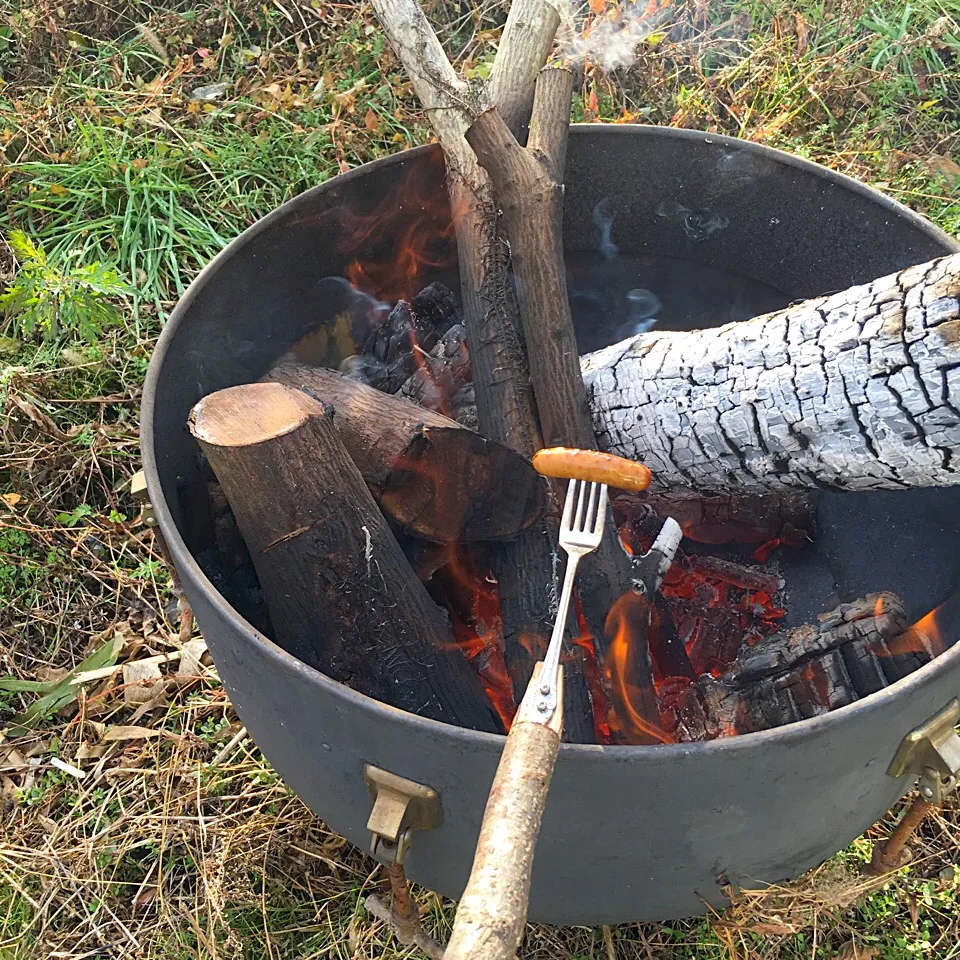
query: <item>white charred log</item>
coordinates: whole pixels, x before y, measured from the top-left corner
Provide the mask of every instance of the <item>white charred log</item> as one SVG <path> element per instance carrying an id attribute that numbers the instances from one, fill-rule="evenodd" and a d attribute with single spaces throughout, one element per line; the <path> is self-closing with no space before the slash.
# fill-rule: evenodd
<path id="1" fill-rule="evenodd" d="M 705 491 L 739 488 L 766 490 L 810 487 L 861 490 L 960 484 L 960 256 L 954 254 L 831 296 L 809 301 L 751 320 L 704 331 L 648 333 L 590 354 L 580 360 L 600 448 L 647 464 L 661 487 L 683 486 Z"/>

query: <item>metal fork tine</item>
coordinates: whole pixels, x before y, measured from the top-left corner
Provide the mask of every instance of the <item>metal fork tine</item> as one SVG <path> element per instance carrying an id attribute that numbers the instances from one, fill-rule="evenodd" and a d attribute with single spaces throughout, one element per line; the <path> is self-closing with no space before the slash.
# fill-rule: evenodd
<path id="1" fill-rule="evenodd" d="M 574 496 L 577 484 L 576 479 L 571 479 L 568 484 L 568 489 L 561 521 L 561 529 L 566 530 L 571 528 L 571 521 L 573 512 Z"/>
<path id="2" fill-rule="evenodd" d="M 586 494 L 589 484 L 583 480 L 580 484 L 578 502 L 577 507 L 576 518 L 573 529 L 579 532 L 584 529 L 583 523 Z"/>
<path id="3" fill-rule="evenodd" d="M 585 524 L 585 529 L 592 532 L 596 527 L 597 509 L 601 484 L 594 482 L 590 486 L 590 493 L 589 502 Z"/>
<path id="4" fill-rule="evenodd" d="M 599 492 L 596 511 L 594 518 L 594 522 L 593 531 L 595 535 L 601 535 L 604 525 L 608 494 L 608 488 L 606 484 L 598 484 Z"/>

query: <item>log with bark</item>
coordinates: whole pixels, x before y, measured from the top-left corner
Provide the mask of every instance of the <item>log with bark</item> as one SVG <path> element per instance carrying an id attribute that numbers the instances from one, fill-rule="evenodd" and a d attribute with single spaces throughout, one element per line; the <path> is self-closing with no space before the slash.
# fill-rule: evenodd
<path id="1" fill-rule="evenodd" d="M 511 538 L 537 522 L 543 511 L 546 494 L 542 483 L 526 459 L 447 418 L 402 399 L 389 397 L 336 371 L 287 363 L 276 366 L 263 378 L 295 388 L 333 407 L 336 427 L 347 450 L 383 511 L 405 530 L 425 538 L 440 541 L 466 541 Z"/>
<path id="2" fill-rule="evenodd" d="M 222 390 L 201 400 L 191 412 L 190 428 L 209 461 L 236 517 L 261 583 L 277 641 L 294 656 L 371 697 L 420 715 L 480 730 L 502 732 L 502 726 L 468 661 L 454 644 L 449 623 L 413 573 L 335 427 L 331 410 L 303 393 L 276 383 L 258 383 Z"/>
<path id="3" fill-rule="evenodd" d="M 581 365 L 588 387 L 593 423 L 602 449 L 647 463 L 662 488 L 687 487 L 697 491 L 833 489 L 846 490 L 892 489 L 960 483 L 960 260 L 956 253 L 853 288 L 750 320 L 707 330 L 645 334 L 584 357 Z"/>
<path id="4" fill-rule="evenodd" d="M 469 85 L 454 72 L 417 0 L 374 0 L 374 8 L 395 54 L 400 58 L 443 149 L 451 209 L 457 212 L 455 223 L 464 317 L 473 381 L 477 426 L 483 435 L 529 457 L 542 446 L 538 416 L 529 376 L 516 300 L 509 272 L 510 251 L 498 213 L 498 205 L 489 178 L 463 136 L 475 115 L 490 102 L 502 104 L 515 130 L 521 135 L 531 113 L 536 77 L 552 45 L 560 18 L 554 6 L 539 0 L 515 0 L 500 40 L 489 92 Z M 522 534 L 499 551 L 494 568 L 499 588 L 505 654 L 518 702 L 525 689 L 535 660 L 530 651 L 548 638 L 557 595 L 555 543 L 544 524 Z M 577 646 L 569 644 L 565 652 L 566 737 L 585 742 L 592 740 L 593 716 Z M 457 419 L 472 420 L 466 410 Z"/>

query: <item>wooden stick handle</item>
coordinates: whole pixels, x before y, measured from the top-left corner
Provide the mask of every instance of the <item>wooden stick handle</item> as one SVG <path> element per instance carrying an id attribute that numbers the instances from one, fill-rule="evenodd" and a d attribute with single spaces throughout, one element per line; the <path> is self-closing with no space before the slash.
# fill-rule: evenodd
<path id="1" fill-rule="evenodd" d="M 458 908 L 451 938 L 444 954 L 445 960 L 514 960 L 523 932 L 528 908 L 533 857 L 560 743 L 563 694 L 561 673 L 557 710 L 549 726 L 523 720 L 525 708 L 530 708 L 536 699 L 536 685 L 542 664 L 538 664 L 516 719 L 507 738 L 485 811 L 471 874 Z"/>

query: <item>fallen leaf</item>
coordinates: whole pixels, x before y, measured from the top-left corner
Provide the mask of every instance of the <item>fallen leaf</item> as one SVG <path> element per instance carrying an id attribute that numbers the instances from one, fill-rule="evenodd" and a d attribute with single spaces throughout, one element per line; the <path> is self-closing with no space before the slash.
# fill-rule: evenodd
<path id="1" fill-rule="evenodd" d="M 794 13 L 795 29 L 797 40 L 797 47 L 796 51 L 797 55 L 802 55 L 806 50 L 808 46 L 808 28 L 805 20 L 800 12 Z"/>
<path id="2" fill-rule="evenodd" d="M 129 704 L 140 704 L 152 700 L 157 694 L 156 685 L 163 680 L 162 672 L 156 662 L 134 661 L 123 665 L 124 701 Z"/>
<path id="3" fill-rule="evenodd" d="M 915 894 L 911 893 L 908 896 L 908 910 L 914 928 L 918 926 L 919 910 L 917 898 Z"/>
<path id="4" fill-rule="evenodd" d="M 932 172 L 951 177 L 960 177 L 960 165 L 949 156 L 936 154 L 929 158 L 926 165 Z"/>
<path id="5" fill-rule="evenodd" d="M 599 108 L 597 95 L 595 87 L 590 92 L 588 103 L 589 110 L 595 115 L 599 112 Z"/>
<path id="6" fill-rule="evenodd" d="M 589 0 L 589 6 L 591 11 L 596 15 L 600 15 L 604 10 L 606 6 L 606 0 Z"/>
<path id="7" fill-rule="evenodd" d="M 836 955 L 836 960 L 877 960 L 880 956 L 880 950 L 876 947 L 869 947 L 865 946 L 857 947 L 855 941 L 851 940 L 841 946 Z"/>
<path id="8" fill-rule="evenodd" d="M 111 728 L 103 737 L 103 742 L 108 742 L 141 740 L 153 738 L 161 735 L 161 731 L 144 727 L 136 726 L 122 725 Z"/>
<path id="9" fill-rule="evenodd" d="M 22 500 L 22 495 L 12 492 L 1 495 L 0 498 L 8 507 L 12 509 Z"/>
<path id="10" fill-rule="evenodd" d="M 798 932 L 796 928 L 788 924 L 771 922 L 760 922 L 748 926 L 746 929 L 752 932 L 762 935 L 790 935 Z"/>
<path id="11" fill-rule="evenodd" d="M 212 102 L 221 99 L 231 87 L 231 82 L 218 82 L 204 85 L 194 88 L 190 93 L 191 99 L 201 102 Z"/>
<path id="12" fill-rule="evenodd" d="M 371 108 L 369 108 L 365 116 L 364 121 L 365 128 L 369 131 L 374 132 L 378 131 L 380 128 L 380 119 L 376 112 Z"/>

